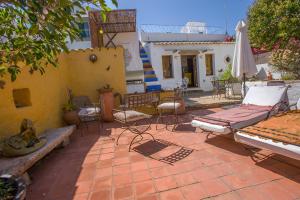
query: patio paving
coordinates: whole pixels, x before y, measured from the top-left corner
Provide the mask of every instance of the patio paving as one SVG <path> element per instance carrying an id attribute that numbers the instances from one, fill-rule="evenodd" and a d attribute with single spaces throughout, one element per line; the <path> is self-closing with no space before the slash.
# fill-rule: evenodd
<path id="1" fill-rule="evenodd" d="M 33 181 L 28 190 L 28 200 L 95 200 L 118 199 L 168 200 L 185 199 L 189 200 L 200 199 L 281 199 L 300 199 L 300 162 L 281 156 L 272 154 L 272 152 L 259 150 L 255 153 L 249 151 L 229 137 L 211 136 L 207 139 L 205 134 L 200 130 L 196 130 L 187 123 L 179 126 L 174 133 L 164 129 L 156 130 L 154 124 L 150 132 L 156 137 L 157 141 L 145 140 L 135 145 L 132 151 L 128 153 L 128 144 L 133 135 L 129 133 L 124 135 L 120 140 L 120 145 L 115 146 L 114 140 L 121 130 L 116 123 L 106 123 L 100 134 L 95 123 L 90 123 L 88 131 L 83 127 L 75 132 L 71 138 L 71 142 L 67 147 L 56 150 L 44 159 L 30 171 Z M 212 109 L 192 111 L 181 117 L 186 122 L 190 121 L 190 114 L 208 114 L 222 109 Z"/>
<path id="2" fill-rule="evenodd" d="M 189 108 L 193 108 L 191 109 L 198 108 L 214 108 L 229 105 L 242 103 L 240 102 L 242 101 L 240 96 L 232 96 L 229 98 L 225 98 L 224 94 L 220 95 L 222 96 L 217 96 L 212 93 L 214 92 L 208 92 L 196 91 L 192 91 L 194 92 L 190 92 L 184 96 L 185 103 L 188 109 Z"/>

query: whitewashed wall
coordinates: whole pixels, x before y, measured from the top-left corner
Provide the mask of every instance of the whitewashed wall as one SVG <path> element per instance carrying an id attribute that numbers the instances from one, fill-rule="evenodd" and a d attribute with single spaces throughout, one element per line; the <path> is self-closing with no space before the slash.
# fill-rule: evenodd
<path id="1" fill-rule="evenodd" d="M 126 66 L 126 71 L 142 71 L 143 69 L 142 60 L 141 62 L 139 51 L 139 37 L 137 32 L 129 32 L 127 33 L 118 33 L 114 39 L 113 40 L 114 44 L 117 46 L 123 46 L 123 47 L 125 50 L 125 52 L 127 48 L 129 50 L 129 54 L 128 57 L 125 57 L 125 62 L 127 62 L 126 58 L 127 60 L 128 58 L 128 62 Z M 109 40 L 109 38 L 105 36 L 104 36 L 103 40 L 105 45 Z"/>
<path id="2" fill-rule="evenodd" d="M 225 59 L 226 56 L 230 56 L 232 60 L 234 49 L 234 43 L 223 43 L 188 45 L 161 45 L 150 43 L 148 47 L 151 59 L 152 65 L 158 77 L 160 83 L 163 89 L 171 89 L 177 87 L 182 80 L 181 55 L 177 52 L 172 51 L 178 49 L 182 49 L 189 50 L 187 49 L 196 50 L 210 49 L 210 51 L 205 52 L 214 55 L 214 76 L 218 77 L 221 73 L 217 73 L 221 69 L 225 70 L 227 66 Z M 206 53 L 201 53 L 196 56 L 197 60 L 198 70 L 198 77 L 200 88 L 205 91 L 209 91 L 212 90 L 212 86 L 211 81 L 213 76 L 206 76 L 205 58 L 205 54 Z M 174 78 L 168 79 L 163 79 L 162 60 L 162 55 L 172 55 L 173 59 L 173 66 Z"/>
<path id="3" fill-rule="evenodd" d="M 91 41 L 73 41 L 73 42 L 72 44 L 69 40 L 67 43 L 67 47 L 70 49 L 84 49 L 91 48 Z"/>

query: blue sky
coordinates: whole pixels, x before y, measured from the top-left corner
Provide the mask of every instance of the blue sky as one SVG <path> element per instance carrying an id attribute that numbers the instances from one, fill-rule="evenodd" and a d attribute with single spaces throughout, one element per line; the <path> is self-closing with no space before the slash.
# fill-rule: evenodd
<path id="1" fill-rule="evenodd" d="M 137 9 L 137 17 L 138 27 L 142 24 L 174 25 L 184 25 L 188 21 L 201 21 L 206 22 L 207 26 L 216 26 L 221 27 L 225 29 L 226 20 L 228 23 L 228 31 L 230 34 L 234 34 L 234 29 L 238 20 L 246 18 L 248 8 L 252 4 L 254 0 L 118 0 L 119 4 L 119 9 L 128 9 L 133 8 Z"/>

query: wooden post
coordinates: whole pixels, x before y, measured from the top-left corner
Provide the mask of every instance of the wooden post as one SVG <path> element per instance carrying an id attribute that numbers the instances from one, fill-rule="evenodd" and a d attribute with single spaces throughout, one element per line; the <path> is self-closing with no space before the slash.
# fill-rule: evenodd
<path id="1" fill-rule="evenodd" d="M 90 28 L 91 42 L 91 47 L 94 48 L 98 48 L 103 46 L 103 34 L 99 34 L 100 28 L 97 23 L 97 19 L 98 21 L 100 18 L 100 14 L 99 12 L 95 12 L 91 11 L 90 13 L 89 11 L 89 24 Z"/>

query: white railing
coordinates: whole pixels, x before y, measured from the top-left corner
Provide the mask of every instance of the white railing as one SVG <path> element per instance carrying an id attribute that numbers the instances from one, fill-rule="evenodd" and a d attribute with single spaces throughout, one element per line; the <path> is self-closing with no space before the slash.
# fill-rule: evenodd
<path id="1" fill-rule="evenodd" d="M 225 34 L 226 31 L 221 27 L 214 26 L 210 26 L 202 25 L 204 26 L 186 25 L 159 25 L 149 24 L 145 24 L 140 27 L 141 32 L 150 33 L 171 33 L 194 34 Z"/>

